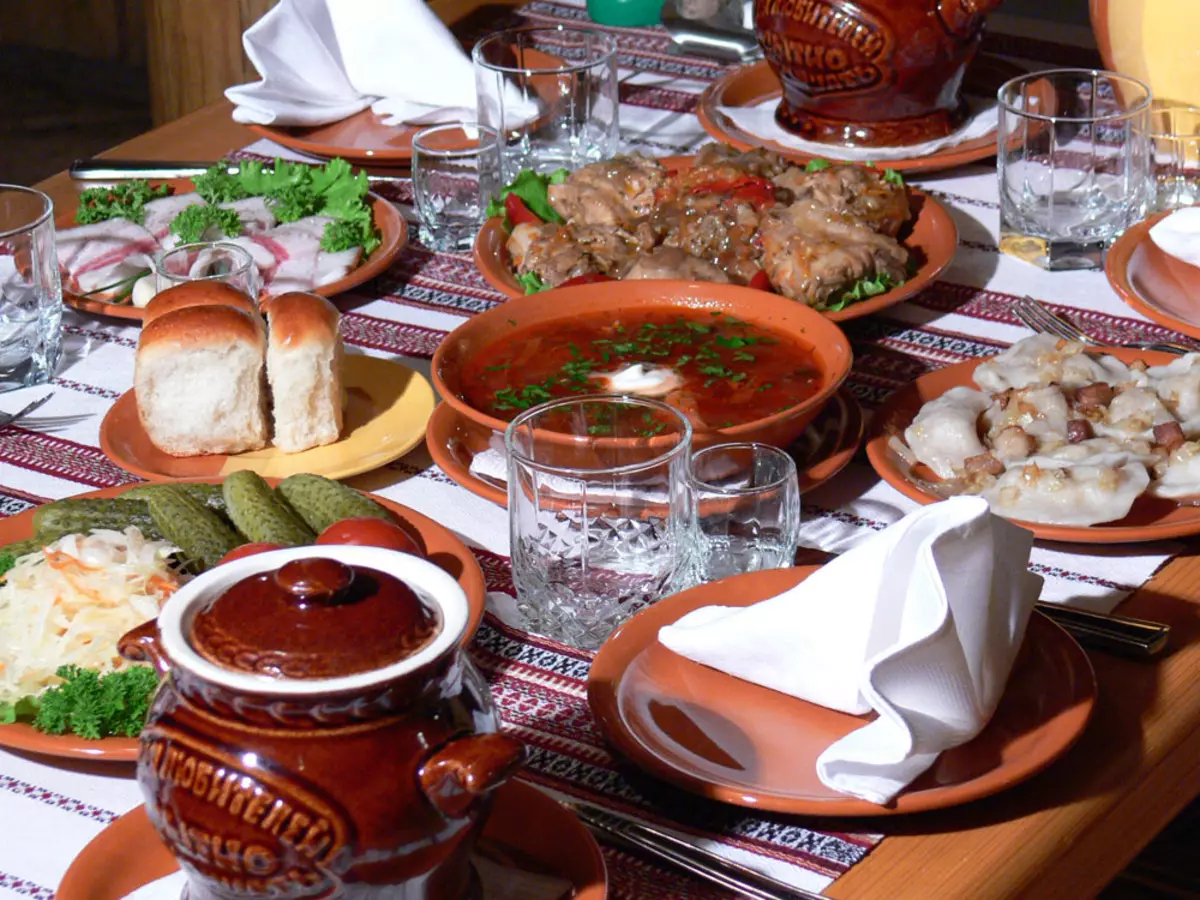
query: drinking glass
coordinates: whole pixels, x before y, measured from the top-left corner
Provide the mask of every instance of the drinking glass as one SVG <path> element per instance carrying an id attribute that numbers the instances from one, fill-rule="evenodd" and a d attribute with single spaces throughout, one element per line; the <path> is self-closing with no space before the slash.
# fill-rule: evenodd
<path id="1" fill-rule="evenodd" d="M 548 173 L 563 167 L 573 169 L 612 156 L 618 148 L 619 131 L 616 43 L 614 36 L 589 30 L 558 26 L 519 28 L 498 32 L 480 40 L 473 49 L 479 121 L 495 128 L 501 136 L 502 171 L 505 182 L 510 182 L 523 168 Z"/>
<path id="2" fill-rule="evenodd" d="M 691 459 L 690 483 L 692 492 L 694 553 L 692 580 L 699 583 L 764 569 L 789 567 L 794 563 L 800 523 L 800 494 L 796 466 L 790 455 L 777 447 L 756 443 L 731 443 L 711 446 L 696 452 Z"/>
<path id="3" fill-rule="evenodd" d="M 470 249 L 486 217 L 486 209 L 499 188 L 500 165 L 497 132 L 492 128 L 472 123 L 436 125 L 419 131 L 412 140 L 412 164 L 414 203 L 419 222 L 420 241 L 432 250 L 445 251 Z"/>
<path id="4" fill-rule="evenodd" d="M 1130 225 L 1140 220 L 1146 207 L 1149 152 L 1146 130 L 1150 105 L 1150 92 L 1141 82 L 1112 72 L 1086 69 L 1062 69 L 1028 74 L 1008 81 L 999 89 L 998 170 L 1001 211 L 1001 250 L 1049 270 L 1100 268 L 1106 248 Z"/>
<path id="5" fill-rule="evenodd" d="M 1152 211 L 1165 211 L 1200 203 L 1200 107 L 1178 106 L 1155 101 L 1150 111 L 1148 131 L 1151 154 L 1151 171 L 1149 191 L 1149 206 Z"/>
<path id="6" fill-rule="evenodd" d="M 237 244 L 217 241 L 183 244 L 158 255 L 155 265 L 157 291 L 161 292 L 177 285 L 193 281 L 205 281 L 226 283 L 257 300 L 261 286 L 261 277 L 257 266 L 249 251 Z"/>
<path id="7" fill-rule="evenodd" d="M 48 382 L 54 376 L 61 353 L 62 294 L 56 250 L 52 200 L 44 194 L 28 187 L 0 184 L 0 391 L 8 391 Z"/>
<path id="8" fill-rule="evenodd" d="M 685 585 L 689 520 L 687 471 L 692 429 L 685 415 L 659 401 L 614 395 L 586 395 L 548 402 L 521 413 L 506 430 L 512 568 L 518 607 L 532 630 L 580 648 L 596 649 L 623 620 Z"/>

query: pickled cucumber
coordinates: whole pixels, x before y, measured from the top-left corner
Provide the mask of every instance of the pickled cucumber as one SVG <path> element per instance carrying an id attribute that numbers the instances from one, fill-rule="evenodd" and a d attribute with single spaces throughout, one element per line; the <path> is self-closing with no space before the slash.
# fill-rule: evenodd
<path id="1" fill-rule="evenodd" d="M 211 508 L 223 513 L 226 509 L 223 494 L 222 485 L 196 482 L 184 482 L 171 485 L 155 484 L 146 484 L 140 485 L 123 494 L 122 498 L 146 500 L 154 493 L 165 487 L 178 487 Z"/>
<path id="2" fill-rule="evenodd" d="M 27 540 L 12 543 L 4 546 L 0 546 L 0 556 L 11 555 L 15 560 L 27 554 L 35 552 L 42 549 L 47 542 L 32 538 Z M 4 576 L 0 576 L 1 581 Z"/>
<path id="3" fill-rule="evenodd" d="M 225 524 L 217 513 L 178 485 L 163 485 L 161 490 L 157 490 L 149 495 L 146 502 L 154 522 L 167 540 L 180 547 L 186 566 L 193 571 L 200 571 L 213 567 L 228 553 L 243 542 L 231 527 Z"/>
<path id="4" fill-rule="evenodd" d="M 296 513 L 274 493 L 268 484 L 257 474 L 248 470 L 242 470 L 227 476 L 223 485 L 224 498 L 227 511 L 235 527 L 254 542 L 267 542 L 290 546 L 311 544 L 316 536 Z"/>
<path id="5" fill-rule="evenodd" d="M 283 480 L 277 490 L 290 507 L 296 511 L 313 531 L 319 534 L 332 524 L 343 519 L 357 517 L 375 517 L 391 521 L 393 517 L 384 507 L 355 490 L 335 481 L 317 475 L 297 474 Z"/>
<path id="6" fill-rule="evenodd" d="M 50 543 L 68 534 L 77 533 L 85 534 L 97 529 L 109 529 L 121 531 L 132 525 L 138 527 L 144 536 L 151 539 L 162 539 L 164 533 L 156 525 L 146 502 L 122 497 L 113 499 L 69 499 L 56 501 L 39 507 L 33 514 L 34 536 L 44 543 Z"/>

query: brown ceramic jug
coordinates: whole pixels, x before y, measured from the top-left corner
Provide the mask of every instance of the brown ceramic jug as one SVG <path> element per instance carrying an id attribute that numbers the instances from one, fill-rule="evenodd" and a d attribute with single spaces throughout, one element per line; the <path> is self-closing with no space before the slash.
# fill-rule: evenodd
<path id="1" fill-rule="evenodd" d="M 769 63 L 781 80 L 784 95 L 775 115 L 780 126 L 810 141 L 849 146 L 905 146 L 946 136 L 965 121 L 967 109 L 959 93 L 964 74 L 981 41 L 985 15 L 999 5 L 1002 0 L 755 0 L 756 33 Z"/>
<path id="2" fill-rule="evenodd" d="M 392 900 L 463 900 L 472 881 L 469 856 L 489 806 L 490 792 L 509 777 L 525 756 L 522 744 L 497 732 L 498 721 L 486 684 L 460 648 L 468 621 L 468 600 L 455 580 L 435 565 L 415 556 L 371 547 L 327 546 L 274 551 L 220 565 L 186 584 L 166 603 L 158 619 L 124 636 L 119 649 L 127 658 L 152 661 L 164 674 L 141 737 L 137 774 L 151 821 L 188 876 L 187 900 L 245 900 L 249 898 L 388 898 Z"/>

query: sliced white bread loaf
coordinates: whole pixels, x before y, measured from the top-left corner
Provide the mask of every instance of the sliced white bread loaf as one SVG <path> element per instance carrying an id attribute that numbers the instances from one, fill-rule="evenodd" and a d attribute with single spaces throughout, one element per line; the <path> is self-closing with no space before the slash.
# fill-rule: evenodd
<path id="1" fill-rule="evenodd" d="M 194 281 L 180 284 L 156 294 L 144 308 L 143 323 L 148 324 L 158 317 L 185 307 L 196 306 L 230 306 L 256 316 L 259 320 L 256 301 L 241 291 L 221 282 Z"/>
<path id="2" fill-rule="evenodd" d="M 140 420 L 152 443 L 162 451 L 175 456 L 236 453 L 265 447 L 268 435 L 264 371 L 265 335 L 259 316 L 231 306 L 188 306 L 160 315 L 143 327 L 136 358 L 135 390 Z"/>
<path id="3" fill-rule="evenodd" d="M 341 314 L 329 301 L 315 294 L 292 292 L 269 298 L 261 304 L 268 321 L 267 372 L 273 398 L 274 444 L 285 452 L 292 453 L 334 442 L 340 435 L 343 423 L 343 396 L 341 379 L 343 343 L 339 330 Z"/>

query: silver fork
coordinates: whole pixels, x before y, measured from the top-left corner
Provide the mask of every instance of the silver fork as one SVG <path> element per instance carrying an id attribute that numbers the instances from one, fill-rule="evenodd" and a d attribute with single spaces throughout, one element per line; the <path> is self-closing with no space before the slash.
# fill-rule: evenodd
<path id="1" fill-rule="evenodd" d="M 25 417 L 46 403 L 53 396 L 53 392 L 44 396 L 30 403 L 16 413 L 4 413 L 0 414 L 0 428 L 4 428 L 18 420 Z"/>
<path id="2" fill-rule="evenodd" d="M 1014 315 L 1029 328 L 1036 332 L 1051 334 L 1072 342 L 1079 342 L 1095 347 L 1105 347 L 1114 346 L 1100 341 L 1083 332 L 1071 323 L 1056 315 L 1032 297 L 1026 295 L 1013 306 Z M 1200 351 L 1200 346 L 1188 343 L 1168 341 L 1130 341 L 1119 345 L 1127 348 L 1159 351 L 1181 355 Z"/>

